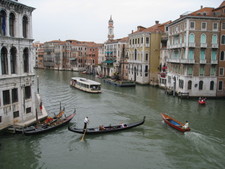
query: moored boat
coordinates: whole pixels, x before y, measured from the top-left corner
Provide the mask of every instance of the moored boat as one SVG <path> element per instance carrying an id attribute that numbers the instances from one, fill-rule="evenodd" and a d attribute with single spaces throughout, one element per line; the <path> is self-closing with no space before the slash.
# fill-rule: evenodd
<path id="1" fill-rule="evenodd" d="M 183 132 L 190 131 L 190 130 L 189 126 L 188 128 L 184 128 L 184 124 L 180 122 L 165 114 L 161 113 L 162 119 L 163 117 L 164 122 L 173 128 L 179 131 Z"/>
<path id="2" fill-rule="evenodd" d="M 95 81 L 80 77 L 72 77 L 70 83 L 70 85 L 80 90 L 91 93 L 101 93 L 101 83 Z"/>
<path id="3" fill-rule="evenodd" d="M 76 114 L 74 110 L 74 113 L 73 113 L 70 115 L 64 118 L 57 119 L 57 120 L 47 124 L 42 124 L 34 126 L 29 126 L 31 127 L 24 128 L 23 133 L 26 135 L 33 135 L 43 133 L 60 127 L 65 125 L 70 122 L 75 115 Z"/>
<path id="4" fill-rule="evenodd" d="M 85 134 L 89 135 L 94 134 L 101 134 L 113 132 L 125 130 L 135 127 L 139 126 L 143 124 L 144 124 L 145 120 L 145 115 L 142 121 L 140 121 L 127 124 L 114 125 L 112 126 L 113 125 L 105 126 L 101 126 L 93 128 L 87 128 L 85 132 Z M 72 126 L 68 126 L 68 130 L 76 133 L 83 134 L 84 134 L 84 129 L 82 128 L 76 128 Z"/>

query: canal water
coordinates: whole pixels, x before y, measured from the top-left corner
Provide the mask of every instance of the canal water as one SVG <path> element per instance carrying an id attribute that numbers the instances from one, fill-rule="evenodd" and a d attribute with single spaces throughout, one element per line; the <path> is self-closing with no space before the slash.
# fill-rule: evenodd
<path id="1" fill-rule="evenodd" d="M 89 127 L 104 125 L 134 122 L 141 120 L 146 116 L 146 120 L 144 125 L 122 132 L 110 134 L 91 136 L 85 136 L 84 141 L 80 141 L 81 135 L 68 131 L 67 126 L 48 133 L 34 136 L 14 135 L 0 135 L 0 168 L 3 169 L 128 169 L 191 169 L 198 169 L 202 168 L 219 169 L 225 167 L 225 162 L 224 158 L 225 152 L 225 100 L 207 100 L 207 105 L 203 106 L 199 106 L 196 99 L 188 100 L 166 95 L 164 91 L 158 88 L 138 85 L 135 87 L 121 88 L 106 84 L 100 79 L 74 72 L 68 72 L 41 70 L 37 70 L 36 73 L 39 77 L 40 87 L 40 92 L 43 102 L 49 114 L 58 113 L 60 104 L 65 107 L 66 114 L 71 114 L 76 107 L 77 114 L 69 124 L 78 127 L 83 127 L 83 120 L 86 115 L 90 120 Z M 70 78 L 74 76 L 83 76 L 98 81 L 102 83 L 102 94 L 91 94 L 83 92 L 69 86 Z M 166 113 L 180 121 L 190 121 L 191 132 L 187 132 L 183 134 L 174 130 L 163 123 L 160 113 Z"/>

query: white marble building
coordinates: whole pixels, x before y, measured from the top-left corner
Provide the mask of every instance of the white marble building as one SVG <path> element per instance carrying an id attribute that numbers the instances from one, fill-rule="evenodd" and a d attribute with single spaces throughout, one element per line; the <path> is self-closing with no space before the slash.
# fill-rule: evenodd
<path id="1" fill-rule="evenodd" d="M 34 92 L 37 88 L 34 86 L 35 76 L 33 68 L 35 63 L 34 52 L 32 44 L 33 40 L 32 33 L 32 13 L 35 8 L 27 6 L 16 1 L 8 0 L 0 0 L 0 130 L 12 125 L 19 125 L 24 126 L 35 121 L 37 110 L 39 118 L 43 118 L 47 115 L 45 111 L 44 112 L 40 110 L 40 98 L 38 94 Z"/>

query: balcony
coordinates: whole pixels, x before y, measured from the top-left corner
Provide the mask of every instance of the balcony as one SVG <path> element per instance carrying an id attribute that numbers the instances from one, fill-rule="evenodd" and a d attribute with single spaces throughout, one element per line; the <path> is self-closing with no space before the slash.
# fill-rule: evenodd
<path id="1" fill-rule="evenodd" d="M 218 60 L 211 60 L 211 64 L 218 64 Z"/>
<path id="2" fill-rule="evenodd" d="M 207 48 L 207 43 L 201 43 L 200 46 L 202 48 Z"/>
<path id="3" fill-rule="evenodd" d="M 212 44 L 212 48 L 218 48 L 218 44 Z"/>
<path id="4" fill-rule="evenodd" d="M 174 58 L 170 58 L 169 57 L 168 62 L 176 63 L 187 64 L 194 64 L 195 62 L 195 60 L 193 59 L 186 59 Z"/>
<path id="5" fill-rule="evenodd" d="M 195 48 L 196 46 L 195 42 L 189 42 L 188 46 L 191 48 Z"/>
<path id="6" fill-rule="evenodd" d="M 206 59 L 202 59 L 201 61 L 200 59 L 200 64 L 206 64 Z"/>
<path id="7" fill-rule="evenodd" d="M 193 59 L 182 59 L 181 58 L 180 63 L 187 64 L 194 64 L 195 62 L 195 60 Z"/>

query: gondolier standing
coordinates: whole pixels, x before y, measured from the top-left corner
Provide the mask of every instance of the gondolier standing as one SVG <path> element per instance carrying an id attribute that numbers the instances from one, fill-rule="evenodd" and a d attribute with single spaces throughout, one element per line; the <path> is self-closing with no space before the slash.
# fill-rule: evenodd
<path id="1" fill-rule="evenodd" d="M 89 121 L 88 117 L 85 117 L 84 122 L 84 129 L 82 130 L 86 130 L 87 126 L 87 125 L 89 122 Z"/>

